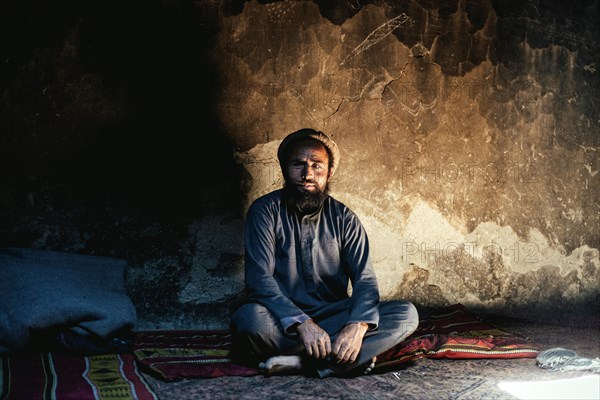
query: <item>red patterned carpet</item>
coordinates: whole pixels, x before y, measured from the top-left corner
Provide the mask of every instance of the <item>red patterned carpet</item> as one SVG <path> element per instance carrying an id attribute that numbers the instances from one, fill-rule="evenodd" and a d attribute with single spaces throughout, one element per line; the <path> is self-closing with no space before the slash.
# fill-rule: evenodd
<path id="1" fill-rule="evenodd" d="M 374 371 L 392 370 L 410 361 L 422 358 L 480 359 L 505 358 L 535 358 L 541 347 L 527 339 L 486 322 L 459 304 L 457 304 L 428 314 L 422 314 L 418 329 L 405 340 L 393 348 L 378 356 Z M 260 372 L 254 368 L 237 364 L 230 359 L 231 335 L 226 331 L 149 331 L 137 333 L 134 348 L 134 354 L 144 371 L 164 380 L 171 380 L 195 378 L 213 378 L 223 376 L 251 376 Z"/>
<path id="2" fill-rule="evenodd" d="M 235 364 L 229 356 L 230 336 L 224 331 L 155 331 L 138 333 L 134 351 L 130 354 L 84 357 L 69 356 L 55 352 L 1 357 L 0 399 L 37 399 L 48 398 L 84 400 L 89 399 L 174 399 L 178 400 L 208 398 L 225 399 L 245 398 L 250 399 L 378 399 L 395 398 L 418 399 L 509 399 L 516 398 L 499 388 L 498 383 L 519 380 L 553 380 L 587 375 L 583 372 L 560 373 L 539 369 L 532 358 L 538 348 L 565 347 L 576 351 L 582 356 L 592 358 L 600 355 L 599 330 L 597 324 L 588 324 L 583 328 L 555 325 L 539 325 L 520 320 L 486 318 L 482 321 L 463 307 L 457 305 L 422 319 L 418 330 L 400 345 L 381 355 L 374 374 L 352 378 L 329 378 L 321 380 L 299 376 L 264 377 L 256 369 Z"/>

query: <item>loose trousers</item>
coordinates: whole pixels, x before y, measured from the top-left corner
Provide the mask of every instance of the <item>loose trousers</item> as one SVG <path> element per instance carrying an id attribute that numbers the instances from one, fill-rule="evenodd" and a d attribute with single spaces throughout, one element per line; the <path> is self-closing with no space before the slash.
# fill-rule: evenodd
<path id="1" fill-rule="evenodd" d="M 245 304 L 236 311 L 232 317 L 231 326 L 234 342 L 234 351 L 238 356 L 258 362 L 277 355 L 298 355 L 303 356 L 305 364 L 312 364 L 318 375 L 323 378 L 332 375 L 346 373 L 359 366 L 366 364 L 374 357 L 393 347 L 413 332 L 418 327 L 418 314 L 415 307 L 411 303 L 404 301 L 379 302 L 379 323 L 377 329 L 368 331 L 364 337 L 360 353 L 356 361 L 350 364 L 337 364 L 328 360 L 316 360 L 307 358 L 304 346 L 297 334 L 286 334 L 275 316 L 264 306 L 254 303 Z M 320 321 L 314 321 L 329 334 L 332 345 L 342 329 L 346 325 L 350 312 L 345 312 Z"/>

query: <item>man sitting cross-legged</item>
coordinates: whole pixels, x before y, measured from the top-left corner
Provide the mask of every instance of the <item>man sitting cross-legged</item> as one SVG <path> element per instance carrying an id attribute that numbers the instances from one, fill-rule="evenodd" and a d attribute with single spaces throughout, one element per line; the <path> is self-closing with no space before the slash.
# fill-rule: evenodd
<path id="1" fill-rule="evenodd" d="M 419 323 L 415 306 L 405 301 L 380 302 L 377 281 L 370 261 L 368 237 L 360 221 L 350 209 L 329 195 L 328 184 L 339 163 L 338 146 L 326 134 L 310 129 L 303 129 L 287 136 L 279 147 L 278 156 L 285 182 L 284 188 L 256 199 L 248 211 L 245 228 L 245 278 L 248 303 L 240 307 L 232 317 L 231 324 L 237 355 L 250 357 L 270 374 L 302 370 L 306 373 L 314 372 L 321 377 L 344 374 L 357 368 L 372 368 L 377 355 L 391 348 L 413 332 Z M 352 284 L 352 295 L 348 295 L 348 282 Z"/>

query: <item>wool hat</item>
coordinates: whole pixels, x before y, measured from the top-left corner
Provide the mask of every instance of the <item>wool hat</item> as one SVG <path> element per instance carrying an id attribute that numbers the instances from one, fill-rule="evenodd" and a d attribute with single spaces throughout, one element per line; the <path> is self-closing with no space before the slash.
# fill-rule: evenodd
<path id="1" fill-rule="evenodd" d="M 285 158 L 289 151 L 290 146 L 303 140 L 308 139 L 314 139 L 320 142 L 328 151 L 330 158 L 331 177 L 335 172 L 339 163 L 340 155 L 338 146 L 331 138 L 322 132 L 310 128 L 306 128 L 294 132 L 288 135 L 280 144 L 277 154 L 281 168 L 284 169 Z"/>

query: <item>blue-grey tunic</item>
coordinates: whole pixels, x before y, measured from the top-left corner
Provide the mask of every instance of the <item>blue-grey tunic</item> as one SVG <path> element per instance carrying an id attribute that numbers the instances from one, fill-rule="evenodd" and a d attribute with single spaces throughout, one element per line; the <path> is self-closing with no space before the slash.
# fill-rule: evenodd
<path id="1" fill-rule="evenodd" d="M 317 322 L 328 319 L 337 314 L 344 315 L 344 323 L 359 322 L 369 323 L 370 330 L 377 328 L 379 317 L 378 305 L 379 295 L 376 277 L 369 256 L 369 245 L 366 233 L 359 219 L 348 207 L 328 195 L 321 208 L 313 214 L 303 216 L 285 202 L 282 198 L 282 190 L 277 190 L 261 197 L 254 202 L 248 211 L 245 229 L 245 277 L 247 293 L 250 301 L 264 306 L 278 319 L 284 332 L 292 333 L 294 325 L 310 318 Z M 352 296 L 348 295 L 348 281 L 352 282 Z"/>

